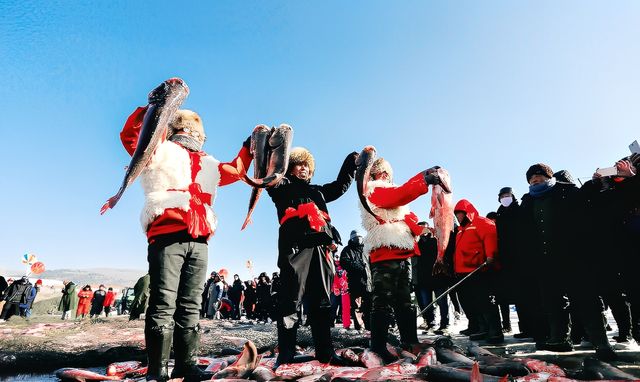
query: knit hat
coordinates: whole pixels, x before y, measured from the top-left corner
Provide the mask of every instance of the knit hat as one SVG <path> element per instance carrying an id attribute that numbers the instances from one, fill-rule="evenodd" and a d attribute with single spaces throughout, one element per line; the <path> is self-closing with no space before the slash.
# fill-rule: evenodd
<path id="1" fill-rule="evenodd" d="M 565 170 L 561 170 L 553 174 L 557 181 L 565 183 L 575 184 L 575 181 L 569 171 Z"/>
<path id="2" fill-rule="evenodd" d="M 352 240 L 357 237 L 360 236 L 360 235 L 357 230 L 352 230 L 350 234 L 350 240 Z"/>
<path id="3" fill-rule="evenodd" d="M 527 170 L 526 175 L 526 177 L 528 183 L 532 176 L 537 175 L 541 175 L 546 177 L 550 179 L 551 178 L 553 177 L 553 170 L 547 165 L 542 163 L 538 163 L 533 165 Z"/>
<path id="4" fill-rule="evenodd" d="M 393 170 L 389 162 L 384 159 L 384 158 L 381 157 L 376 159 L 373 163 L 371 168 L 370 173 L 371 178 L 374 178 L 376 174 L 383 173 L 381 172 L 386 172 L 391 180 L 393 177 Z"/>
<path id="5" fill-rule="evenodd" d="M 498 196 L 499 196 L 503 194 L 513 194 L 513 189 L 510 187 L 504 187 L 500 189 Z"/>
<path id="6" fill-rule="evenodd" d="M 291 150 L 289 157 L 289 168 L 290 168 L 298 164 L 306 163 L 308 166 L 310 175 L 313 175 L 315 170 L 315 163 L 313 155 L 306 148 L 300 147 L 296 147 Z"/>
<path id="7" fill-rule="evenodd" d="M 174 118 L 169 125 L 169 127 L 171 130 L 169 136 L 179 131 L 187 129 L 191 132 L 187 133 L 203 143 L 206 137 L 203 126 L 202 120 L 198 114 L 190 110 L 178 110 L 175 114 Z"/>

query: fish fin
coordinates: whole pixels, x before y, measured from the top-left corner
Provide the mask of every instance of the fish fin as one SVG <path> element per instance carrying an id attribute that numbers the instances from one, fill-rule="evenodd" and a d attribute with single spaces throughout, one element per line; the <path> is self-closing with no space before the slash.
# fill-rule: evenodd
<path id="1" fill-rule="evenodd" d="M 474 362 L 471 373 L 470 378 L 470 382 L 483 382 L 482 374 L 480 373 L 479 364 L 478 362 Z"/>
<path id="2" fill-rule="evenodd" d="M 107 200 L 103 205 L 100 210 L 100 214 L 103 215 L 109 209 L 114 207 L 120 198 L 120 193 L 112 197 Z"/>

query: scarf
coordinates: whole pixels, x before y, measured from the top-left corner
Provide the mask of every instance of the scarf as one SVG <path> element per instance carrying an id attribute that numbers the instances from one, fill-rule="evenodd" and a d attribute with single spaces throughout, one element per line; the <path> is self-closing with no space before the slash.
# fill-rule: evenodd
<path id="1" fill-rule="evenodd" d="M 537 197 L 542 195 L 546 193 L 552 189 L 555 185 L 556 181 L 555 177 L 553 177 L 542 183 L 534 185 L 530 185 L 529 188 L 529 194 L 534 197 Z"/>
<path id="2" fill-rule="evenodd" d="M 177 143 L 181 145 L 185 148 L 189 150 L 194 152 L 201 151 L 203 143 L 191 136 L 183 134 L 174 134 L 168 139 L 171 141 Z"/>

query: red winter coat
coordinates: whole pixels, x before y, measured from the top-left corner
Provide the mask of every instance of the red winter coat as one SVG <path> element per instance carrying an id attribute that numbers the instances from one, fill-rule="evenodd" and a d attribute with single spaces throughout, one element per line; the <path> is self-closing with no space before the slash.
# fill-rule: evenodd
<path id="1" fill-rule="evenodd" d="M 79 316 L 83 314 L 89 314 L 91 307 L 91 300 L 93 295 L 92 291 L 81 290 L 78 294 L 79 299 L 76 314 L 76 316 Z"/>
<path id="2" fill-rule="evenodd" d="M 147 236 L 150 241 L 155 236 L 189 230 L 194 227 L 189 226 L 191 220 L 187 212 L 177 208 L 169 208 L 164 210 L 164 213 L 156 218 L 147 229 Z M 218 164 L 218 170 L 221 176 L 217 186 L 224 186 L 235 182 L 241 179 L 244 173 L 251 163 L 252 156 L 248 148 L 243 147 L 235 158 L 231 162 Z M 132 156 L 135 151 L 142 126 L 146 108 L 140 106 L 129 116 L 120 134 L 122 143 L 127 152 Z M 200 166 L 200 157 L 207 154 L 203 152 L 188 152 L 192 163 L 192 171 L 198 173 Z M 198 235 L 207 237 L 214 233 L 210 229 L 196 229 Z M 201 218 L 206 221 L 206 216 Z"/>
<path id="3" fill-rule="evenodd" d="M 422 173 L 419 173 L 400 186 L 378 187 L 374 188 L 368 199 L 374 212 L 386 209 L 392 210 L 405 206 L 422 195 L 426 194 L 429 189 Z M 414 237 L 413 248 L 400 248 L 393 245 L 379 247 L 368 243 L 384 240 L 384 238 L 375 236 L 367 226 L 363 223 L 367 231 L 367 236 L 365 239 L 365 250 L 372 246 L 370 250 L 370 262 L 373 263 L 390 260 L 403 260 L 420 254 L 415 238 L 421 234 L 424 228 L 418 224 L 418 217 L 407 209 L 407 214 L 401 217 L 401 219 Z"/>
<path id="4" fill-rule="evenodd" d="M 488 258 L 495 258 L 497 254 L 497 234 L 494 222 L 486 218 L 479 215 L 477 210 L 469 201 L 462 199 L 455 206 L 454 211 L 465 211 L 470 222 L 467 225 L 458 227 L 456 235 L 454 262 L 454 269 L 455 273 L 470 273 L 482 264 Z"/>
<path id="5" fill-rule="evenodd" d="M 115 301 L 116 293 L 117 292 L 109 291 L 106 294 L 103 304 L 104 307 L 108 307 L 113 305 Z"/>

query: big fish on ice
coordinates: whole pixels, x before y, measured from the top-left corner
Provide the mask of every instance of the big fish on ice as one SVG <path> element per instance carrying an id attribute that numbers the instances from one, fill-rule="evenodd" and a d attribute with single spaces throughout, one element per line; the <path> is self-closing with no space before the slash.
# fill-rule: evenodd
<path id="1" fill-rule="evenodd" d="M 167 138 L 168 126 L 173 119 L 176 112 L 182 104 L 189 93 L 189 88 L 181 78 L 172 78 L 165 81 L 148 94 L 148 105 L 144 108 L 139 108 L 134 115 L 138 117 L 143 117 L 142 125 L 136 149 L 127 168 L 122 184 L 117 193 L 102 206 L 100 213 L 104 214 L 108 209 L 115 206 L 128 186 L 137 178 L 149 163 L 158 145 Z"/>

